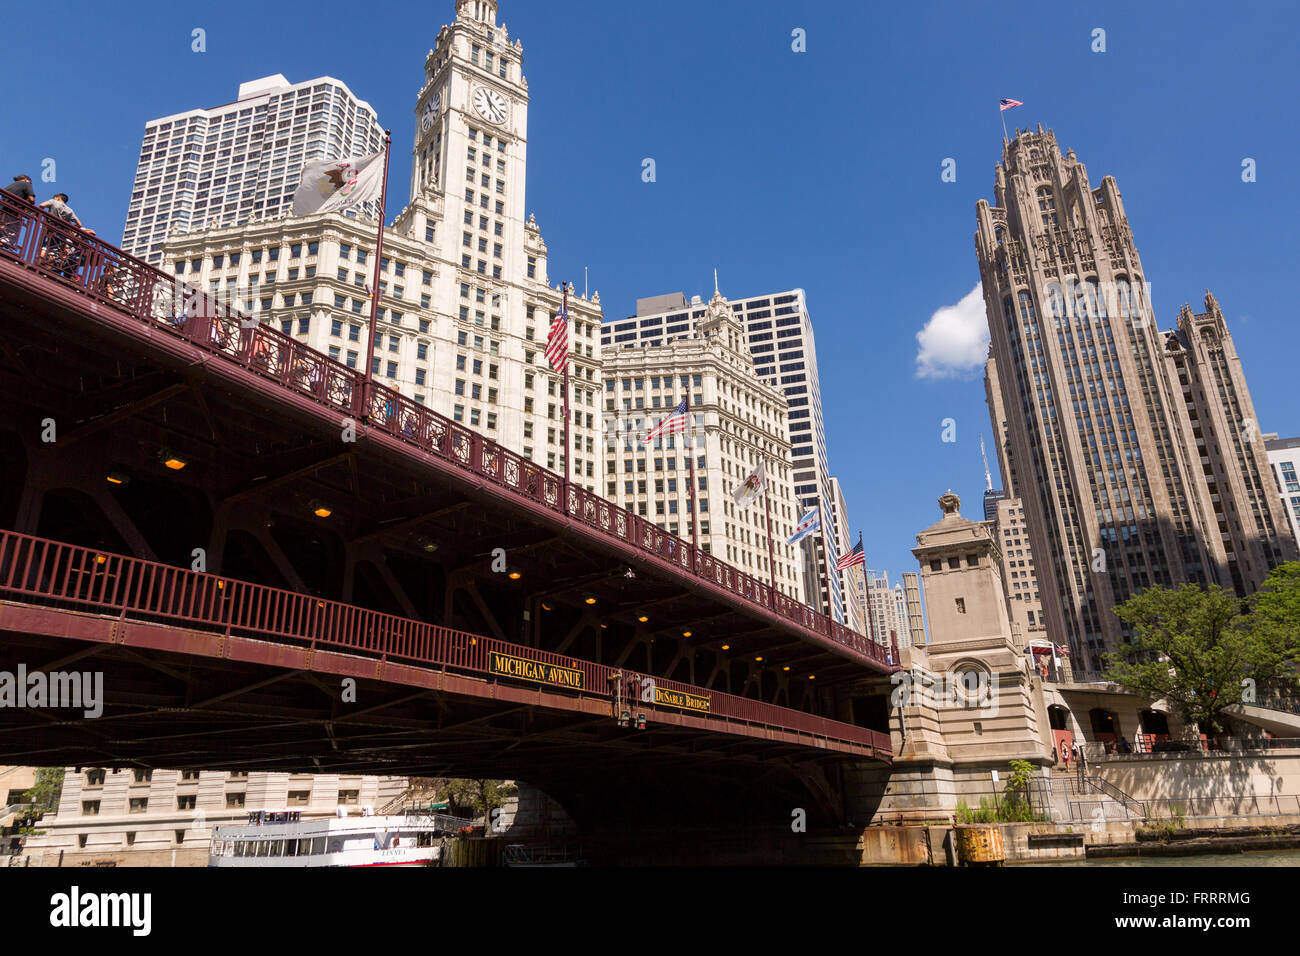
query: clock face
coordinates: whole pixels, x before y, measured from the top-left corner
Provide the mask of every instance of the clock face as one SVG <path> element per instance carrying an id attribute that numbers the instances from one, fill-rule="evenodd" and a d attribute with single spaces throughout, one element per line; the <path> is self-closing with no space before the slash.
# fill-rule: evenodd
<path id="1" fill-rule="evenodd" d="M 505 98 L 501 93 L 480 86 L 473 94 L 472 103 L 477 113 L 486 120 L 495 124 L 500 124 L 506 121 L 508 104 Z"/>
<path id="2" fill-rule="evenodd" d="M 440 102 L 440 93 L 435 93 L 428 102 L 422 115 L 421 122 L 422 130 L 427 132 L 432 126 L 439 108 Z"/>

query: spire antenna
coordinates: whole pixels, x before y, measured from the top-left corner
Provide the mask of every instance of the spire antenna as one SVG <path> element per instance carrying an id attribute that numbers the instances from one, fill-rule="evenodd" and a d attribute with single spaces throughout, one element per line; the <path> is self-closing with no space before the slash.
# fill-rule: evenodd
<path id="1" fill-rule="evenodd" d="M 993 484 L 989 467 L 983 439 L 981 433 L 980 438 L 980 446 L 984 467 L 986 479 L 986 490 L 993 491 Z"/>

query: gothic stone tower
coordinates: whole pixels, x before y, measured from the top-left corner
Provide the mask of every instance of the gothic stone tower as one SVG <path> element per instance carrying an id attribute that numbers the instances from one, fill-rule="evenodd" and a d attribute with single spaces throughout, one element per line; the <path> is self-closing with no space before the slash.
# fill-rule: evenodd
<path id="1" fill-rule="evenodd" d="M 1024 498 L 1032 550 L 1039 563 L 1043 606 L 1050 636 L 1071 643 L 1076 668 L 1099 672 L 1102 652 L 1123 640 L 1123 628 L 1111 609 L 1142 587 L 1189 582 L 1216 583 L 1248 592 L 1268 573 L 1264 549 L 1235 575 L 1230 566 L 1203 469 L 1203 432 L 1190 426 L 1182 383 L 1167 373 L 1166 336 L 1157 329 L 1147 291 L 1148 285 L 1115 179 L 1107 176 L 1095 190 L 1072 150 L 1062 156 L 1052 131 L 1018 131 L 997 166 L 994 204 L 978 201 L 976 247 L 1006 424 L 1006 440 Z M 1251 514 L 1250 502 L 1232 504 L 1233 512 Z"/>
<path id="2" fill-rule="evenodd" d="M 1194 313 L 1187 303 L 1180 309 L 1177 328 L 1163 333 L 1165 373 L 1183 396 L 1180 430 L 1194 459 L 1201 463 L 1204 480 L 1198 483 L 1202 508 L 1213 525 L 1207 546 L 1216 565 L 1227 568 L 1228 584 L 1241 595 L 1257 590 L 1266 572 L 1280 563 L 1297 559 L 1295 543 L 1286 532 L 1287 520 L 1276 488 L 1242 366 L 1218 302 L 1207 289 L 1204 313 Z"/>

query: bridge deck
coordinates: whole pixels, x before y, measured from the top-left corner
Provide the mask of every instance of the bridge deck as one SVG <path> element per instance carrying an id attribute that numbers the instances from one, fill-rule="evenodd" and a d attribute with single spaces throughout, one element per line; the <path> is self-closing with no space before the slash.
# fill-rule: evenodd
<path id="1" fill-rule="evenodd" d="M 16 302 L 38 302 L 58 310 L 62 320 L 127 347 L 132 356 L 157 365 L 197 367 L 229 389 L 272 400 L 290 415 L 324 416 L 334 429 L 347 420 L 358 424 L 359 447 L 416 458 L 425 466 L 472 484 L 479 496 L 563 526 L 614 558 L 762 621 L 775 632 L 878 674 L 896 669 L 889 650 L 661 529 L 386 387 L 364 387 L 364 375 L 323 355 L 102 242 L 91 238 L 0 192 L 0 293 Z M 51 243 L 79 250 L 70 263 L 45 254 Z"/>

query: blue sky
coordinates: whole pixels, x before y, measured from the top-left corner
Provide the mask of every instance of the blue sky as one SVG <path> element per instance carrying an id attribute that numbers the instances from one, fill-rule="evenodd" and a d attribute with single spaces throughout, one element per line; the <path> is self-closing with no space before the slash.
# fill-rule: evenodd
<path id="1" fill-rule="evenodd" d="M 1007 95 L 1027 104 L 1006 114 L 1009 124 L 1046 126 L 1087 164 L 1092 182 L 1114 174 L 1122 191 L 1162 326 L 1210 286 L 1228 315 L 1264 431 L 1300 434 L 1292 281 L 1300 245 L 1299 130 L 1294 120 L 1300 70 L 1293 50 L 1300 12 L 1284 3 L 894 4 L 752 0 L 621 2 L 602 0 L 502 0 L 501 19 L 522 42 L 531 94 L 528 195 L 550 249 L 550 276 L 582 283 L 585 266 L 610 318 L 632 313 L 636 298 L 672 291 L 707 295 L 716 265 L 724 294 L 741 297 L 800 286 L 807 290 L 816 333 L 831 465 L 846 487 L 854 534 L 865 529 L 870 567 L 913 570 L 914 533 L 939 517 L 935 498 L 949 487 L 963 496 L 966 514 L 978 518 L 983 481 L 978 439 L 991 434 L 980 377 L 917 378 L 917 335 L 937 309 L 958 304 L 979 281 L 972 243 L 975 200 L 989 196 L 1002 139 L 996 100 Z M 327 74 L 344 80 L 395 132 L 389 208 L 399 210 L 407 193 L 414 104 L 426 51 L 455 8 L 451 0 L 365 4 L 261 5 L 236 0 L 199 13 L 156 2 L 119 7 L 52 2 L 26 11 L 31 42 L 9 44 L 5 63 L 11 82 L 0 139 L 4 179 L 55 158 L 58 181 L 84 221 L 111 241 L 120 239 L 144 122 L 154 117 L 230 101 L 240 82 L 280 71 L 295 82 Z M 191 30 L 206 30 L 207 53 L 191 53 Z M 941 442 L 941 421 L 957 420 L 957 443 Z M 956 183 L 940 181 L 943 159 L 956 160 Z M 656 160 L 657 182 L 642 182 L 642 159 Z M 1245 157 L 1257 162 L 1257 182 L 1240 180 Z M 806 30 L 807 53 L 791 51 L 794 29 Z M 1095 28 L 1105 29 L 1106 53 L 1091 52 Z M 42 200 L 57 187 L 37 182 Z"/>

